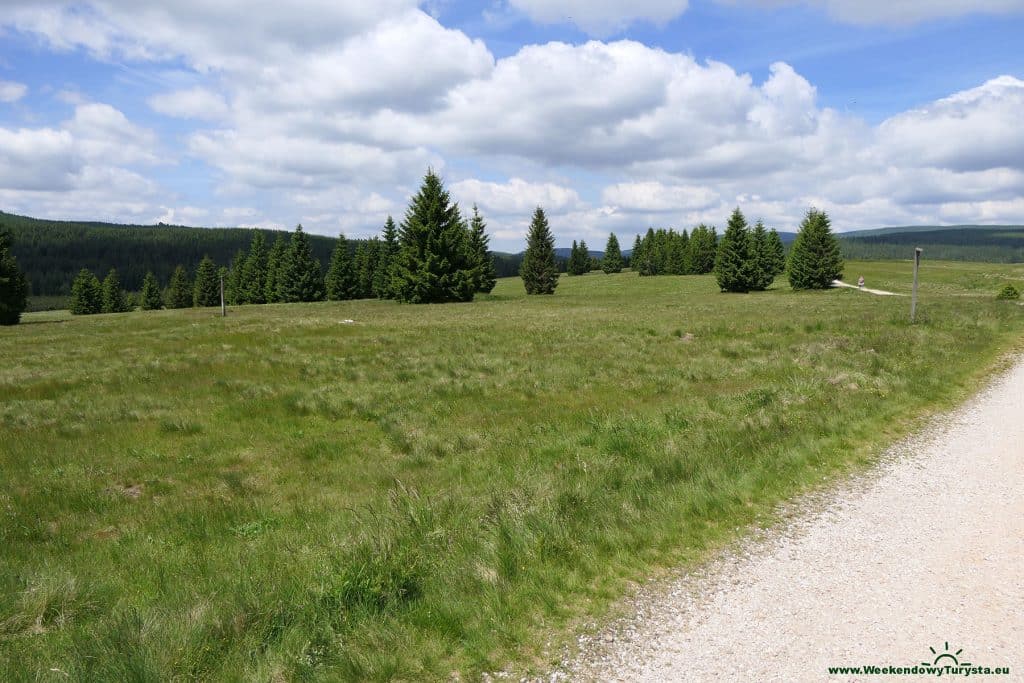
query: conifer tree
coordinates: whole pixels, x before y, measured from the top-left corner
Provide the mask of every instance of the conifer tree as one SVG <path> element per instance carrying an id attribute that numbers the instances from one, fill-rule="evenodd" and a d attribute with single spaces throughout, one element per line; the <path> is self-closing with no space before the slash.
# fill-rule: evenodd
<path id="1" fill-rule="evenodd" d="M 266 303 L 277 303 L 282 301 L 280 287 L 282 273 L 287 255 L 288 247 L 283 234 L 279 233 L 268 255 L 264 298 Z"/>
<path id="2" fill-rule="evenodd" d="M 250 247 L 249 253 L 241 269 L 240 280 L 238 285 L 242 302 L 256 304 L 266 303 L 268 257 L 265 240 L 262 232 L 255 231 Z"/>
<path id="3" fill-rule="evenodd" d="M 658 255 L 656 252 L 656 237 L 653 228 L 649 228 L 641 242 L 641 256 L 634 266 L 634 270 L 637 270 L 641 276 L 654 276 L 657 272 L 657 263 Z"/>
<path id="4" fill-rule="evenodd" d="M 210 257 L 204 255 L 197 268 L 193 289 L 193 305 L 197 307 L 212 307 L 220 304 L 220 293 L 219 272 L 217 267 Z"/>
<path id="5" fill-rule="evenodd" d="M 325 295 L 324 281 L 320 263 L 314 256 L 308 237 L 300 224 L 292 234 L 289 245 L 279 269 L 277 282 L 280 300 L 284 302 L 307 302 L 323 300 Z"/>
<path id="6" fill-rule="evenodd" d="M 101 312 L 108 313 L 125 312 L 129 310 L 128 302 L 125 293 L 122 288 L 116 269 L 112 268 L 102 283 L 102 299 Z"/>
<path id="7" fill-rule="evenodd" d="M 527 246 L 520 269 L 520 274 L 523 280 L 527 294 L 553 294 L 558 284 L 558 270 L 554 249 L 554 239 L 542 207 L 537 207 L 532 219 L 527 240 Z"/>
<path id="8" fill-rule="evenodd" d="M 475 291 L 489 294 L 495 286 L 497 277 L 493 255 L 489 250 L 489 237 L 486 233 L 486 224 L 479 212 L 478 208 L 474 203 L 472 217 L 470 223 L 470 249 L 473 255 L 475 263 Z"/>
<path id="9" fill-rule="evenodd" d="M 617 238 L 614 233 L 610 233 L 605 249 L 601 265 L 602 270 L 607 274 L 620 273 L 623 266 L 623 261 L 620 246 Z"/>
<path id="10" fill-rule="evenodd" d="M 773 276 L 778 276 L 785 272 L 786 266 L 786 260 L 785 249 L 780 236 L 774 228 L 768 232 L 768 243 L 770 256 L 770 260 Z"/>
<path id="11" fill-rule="evenodd" d="M 573 240 L 568 260 L 566 264 L 566 273 L 571 276 L 577 275 L 581 273 L 580 258 L 580 254 L 577 241 Z"/>
<path id="12" fill-rule="evenodd" d="M 399 251 L 395 258 L 392 274 L 392 290 L 396 299 L 409 303 L 434 303 L 472 301 L 476 290 L 476 261 L 469 247 L 469 229 L 462 218 L 457 204 L 452 203 L 440 177 L 431 169 L 427 173 L 417 193 L 411 200 L 399 233 Z"/>
<path id="13" fill-rule="evenodd" d="M 103 305 L 103 293 L 101 284 L 97 277 L 85 267 L 79 273 L 73 283 L 71 291 L 70 309 L 72 314 L 79 315 L 85 315 L 101 313 Z"/>
<path id="14" fill-rule="evenodd" d="M 231 266 L 225 281 L 225 289 L 226 302 L 231 305 L 240 305 L 250 303 L 243 288 L 244 272 L 244 268 L 247 257 L 243 250 L 238 250 L 233 258 Z"/>
<path id="15" fill-rule="evenodd" d="M 383 229 L 378 266 L 374 275 L 374 293 L 378 298 L 385 299 L 392 298 L 391 284 L 393 264 L 398 251 L 398 230 L 391 215 L 388 216 Z"/>
<path id="16" fill-rule="evenodd" d="M 373 297 L 374 266 L 375 252 L 373 240 L 359 242 L 354 259 L 354 268 L 356 279 L 357 298 L 364 299 Z"/>
<path id="17" fill-rule="evenodd" d="M 15 258 L 11 252 L 11 239 L 8 233 L 0 229 L 0 325 L 6 326 L 19 324 L 21 315 L 27 307 L 29 287 L 27 278 L 20 269 Z"/>
<path id="18" fill-rule="evenodd" d="M 325 281 L 327 298 L 333 301 L 356 299 L 357 289 L 356 276 L 348 242 L 344 234 L 340 234 L 336 245 L 332 253 L 331 259 Z"/>
<path id="19" fill-rule="evenodd" d="M 718 284 L 722 292 L 748 292 L 753 284 L 752 269 L 752 261 L 750 255 L 751 240 L 746 221 L 738 206 L 732 214 L 722 239 L 718 247 L 718 252 L 715 264 L 715 273 Z"/>
<path id="20" fill-rule="evenodd" d="M 668 273 L 676 275 L 688 274 L 687 258 L 689 237 L 685 230 L 681 233 L 672 233 L 672 240 L 670 246 L 670 261 Z"/>
<path id="21" fill-rule="evenodd" d="M 578 274 L 582 275 L 590 272 L 592 264 L 588 246 L 586 244 L 585 240 L 581 239 L 579 246 L 579 255 Z"/>
<path id="22" fill-rule="evenodd" d="M 831 281 L 842 278 L 843 262 L 838 243 L 830 228 L 830 220 L 825 212 L 812 208 L 805 216 L 792 247 L 789 260 L 789 282 L 794 289 L 825 289 L 831 287 Z"/>
<path id="23" fill-rule="evenodd" d="M 760 291 L 767 289 L 773 283 L 776 273 L 774 269 L 773 257 L 769 242 L 768 234 L 761 220 L 758 220 L 750 234 L 750 272 L 751 276 L 750 289 Z"/>
<path id="24" fill-rule="evenodd" d="M 162 309 L 164 304 L 159 285 L 153 273 L 149 270 L 144 277 L 141 294 L 140 306 L 142 310 L 158 310 Z"/>
<path id="25" fill-rule="evenodd" d="M 693 274 L 706 274 L 713 271 L 718 249 L 717 238 L 714 227 L 709 227 L 701 223 L 693 232 L 690 237 L 689 246 L 691 266 Z"/>
<path id="26" fill-rule="evenodd" d="M 184 266 L 178 265 L 172 275 L 169 285 L 166 300 L 167 307 L 173 309 L 192 307 L 194 295 L 192 285 Z"/>
<path id="27" fill-rule="evenodd" d="M 643 246 L 643 241 L 640 235 L 636 235 L 629 259 L 629 267 L 634 272 L 638 272 L 638 264 L 640 263 Z"/>

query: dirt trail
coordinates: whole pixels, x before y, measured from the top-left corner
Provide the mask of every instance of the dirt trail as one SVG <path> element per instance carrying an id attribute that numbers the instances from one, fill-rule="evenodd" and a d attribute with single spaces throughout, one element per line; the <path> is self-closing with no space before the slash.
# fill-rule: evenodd
<path id="1" fill-rule="evenodd" d="M 934 421 L 927 430 L 892 448 L 879 466 L 815 500 L 787 526 L 670 584 L 641 591 L 632 617 L 583 642 L 582 655 L 552 676 L 581 680 L 622 681 L 810 681 L 911 680 L 922 677 L 828 674 L 831 666 L 913 666 L 928 662 L 953 663 L 947 653 L 973 666 L 1010 667 L 1010 676 L 970 675 L 970 681 L 1024 681 L 1024 357 L 1011 370 L 955 412 Z"/>
<path id="2" fill-rule="evenodd" d="M 861 287 L 838 280 L 834 280 L 831 284 L 835 287 L 843 287 L 855 289 L 876 295 L 887 296 L 907 296 L 903 294 L 882 290 L 873 289 L 865 287 Z"/>

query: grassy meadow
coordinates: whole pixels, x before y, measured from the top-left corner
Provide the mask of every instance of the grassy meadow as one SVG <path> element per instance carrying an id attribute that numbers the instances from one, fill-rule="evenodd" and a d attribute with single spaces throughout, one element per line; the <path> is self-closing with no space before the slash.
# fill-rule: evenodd
<path id="1" fill-rule="evenodd" d="M 587 619 L 598 618 L 638 580 L 701 558 L 751 525 L 769 522 L 776 502 L 869 462 L 924 415 L 963 398 L 1021 341 L 1024 307 L 993 298 L 1003 283 L 1024 281 L 1024 266 L 924 263 L 919 325 L 907 324 L 908 299 L 846 290 L 796 293 L 785 287 L 747 295 L 718 294 L 713 276 L 639 278 L 632 274 L 563 277 L 554 297 L 526 297 L 519 279 L 500 280 L 493 294 L 470 304 L 419 306 L 373 301 L 238 307 L 223 320 L 211 309 L 71 317 L 55 312 L 26 314 L 23 325 L 0 330 L 0 680 L 474 680 L 483 670 L 544 668 L 562 640 Z M 909 262 L 848 263 L 847 281 L 865 274 L 868 286 L 909 292 Z"/>

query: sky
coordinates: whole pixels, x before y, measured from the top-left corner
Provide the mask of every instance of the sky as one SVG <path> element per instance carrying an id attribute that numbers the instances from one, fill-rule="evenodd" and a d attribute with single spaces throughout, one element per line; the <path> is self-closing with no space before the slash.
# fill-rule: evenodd
<path id="1" fill-rule="evenodd" d="M 734 207 L 780 231 L 794 231 L 809 207 L 825 209 L 837 231 L 897 225 L 1024 222 L 1024 0 L 496 0 L 478 3 L 455 0 L 78 0 L 0 0 L 0 210 L 45 218 L 193 225 L 291 228 L 298 223 L 317 234 L 365 237 L 378 233 L 389 213 L 399 220 L 428 167 L 437 170 L 461 207 L 480 206 L 496 250 L 520 251 L 534 207 L 545 208 L 559 247 L 581 238 L 599 250 L 611 231 L 627 242 L 650 226 L 686 229 L 701 222 L 722 227 Z"/>

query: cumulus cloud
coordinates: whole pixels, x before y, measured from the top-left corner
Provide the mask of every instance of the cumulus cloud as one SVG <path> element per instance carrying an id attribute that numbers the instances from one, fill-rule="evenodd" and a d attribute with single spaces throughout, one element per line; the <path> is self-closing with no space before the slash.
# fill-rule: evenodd
<path id="1" fill-rule="evenodd" d="M 159 113 L 172 117 L 208 120 L 217 120 L 225 118 L 229 111 L 228 105 L 223 97 L 219 94 L 202 87 L 196 87 L 190 89 L 174 91 L 153 96 L 148 101 L 151 108 Z"/>
<path id="2" fill-rule="evenodd" d="M 972 14 L 1004 14 L 1024 12 L 1024 0 L 900 0 L 896 2 L 889 0 L 719 0 L 730 4 L 787 5 L 801 3 L 825 9 L 830 15 L 841 21 L 859 24 L 880 24 L 903 25 L 934 19 L 957 17 Z"/>
<path id="3" fill-rule="evenodd" d="M 485 212 L 504 216 L 517 214 L 522 215 L 530 215 L 537 206 L 542 206 L 549 210 L 560 212 L 583 206 L 580 197 L 574 189 L 553 183 L 543 183 L 529 182 L 520 178 L 513 178 L 504 183 L 486 182 L 475 179 L 468 179 L 451 184 L 451 194 L 465 207 L 476 204 Z"/>
<path id="4" fill-rule="evenodd" d="M 20 83 L 0 80 L 0 102 L 7 103 L 15 102 L 24 97 L 28 89 L 25 85 Z"/>
<path id="5" fill-rule="evenodd" d="M 524 13 L 536 22 L 548 24 L 562 23 L 573 24 L 591 35 L 604 36 L 620 31 L 637 21 L 646 21 L 656 24 L 663 24 L 683 14 L 688 6 L 688 0 L 634 0 L 628 3 L 617 0 L 509 0 L 510 6 Z"/>

